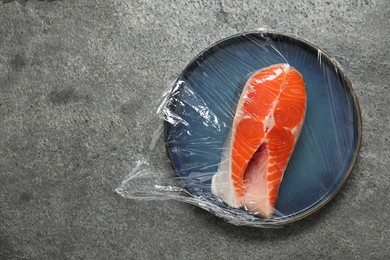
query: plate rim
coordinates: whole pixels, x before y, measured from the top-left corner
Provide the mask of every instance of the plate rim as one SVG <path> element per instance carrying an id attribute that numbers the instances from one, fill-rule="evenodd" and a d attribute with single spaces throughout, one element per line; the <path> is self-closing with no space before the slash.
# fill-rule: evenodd
<path id="1" fill-rule="evenodd" d="M 254 31 L 248 31 L 231 35 L 215 42 L 211 44 L 198 53 L 194 58 L 190 60 L 173 82 L 174 82 L 169 92 L 168 98 L 172 95 L 175 85 L 178 81 L 196 60 L 200 58 L 205 52 L 219 44 L 230 39 L 251 34 L 259 34 L 264 37 L 269 36 L 275 37 L 280 36 L 293 39 L 294 40 L 302 43 L 320 52 L 337 70 L 337 72 L 344 81 L 350 92 L 353 99 L 353 102 L 357 118 L 358 132 L 358 136 L 357 145 L 351 162 L 342 181 L 341 182 L 333 193 L 325 199 L 321 201 L 314 206 L 302 212 L 285 219 L 280 219 L 276 221 L 269 222 L 257 220 L 252 221 L 250 222 L 255 223 L 265 227 L 276 226 L 288 224 L 305 218 L 313 214 L 321 209 L 333 199 L 342 189 L 351 175 L 358 159 L 362 144 L 362 117 L 361 110 L 357 95 L 349 79 L 340 67 L 337 61 L 331 57 L 331 56 L 316 45 L 295 35 L 280 32 L 272 30 L 256 30 Z M 168 148 L 167 135 L 167 127 L 168 123 L 164 118 L 164 137 L 165 149 L 167 153 L 170 164 L 177 176 L 181 177 L 175 168 L 172 161 L 172 155 Z M 212 210 L 213 215 L 226 220 L 231 221 L 218 214 Z M 187 190 L 194 196 L 196 196 L 187 187 L 186 183 L 183 181 Z"/>

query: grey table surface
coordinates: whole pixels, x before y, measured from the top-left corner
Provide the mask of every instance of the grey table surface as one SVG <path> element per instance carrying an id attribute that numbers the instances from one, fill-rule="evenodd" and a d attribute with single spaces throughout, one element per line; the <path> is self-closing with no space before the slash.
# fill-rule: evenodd
<path id="1" fill-rule="evenodd" d="M 389 259 L 390 233 L 389 176 L 390 160 L 390 51 L 390 0 L 313 1 L 307 0 L 290 3 L 280 0 L 250 1 L 201 0 L 183 1 L 121 0 L 53 1 L 3 0 L 0 8 L 0 259 L 311 259 L 318 258 L 341 259 Z M 152 134 L 153 129 L 146 129 L 142 134 L 132 131 L 158 97 L 195 55 L 210 44 L 226 36 L 260 27 L 295 34 L 314 43 L 337 59 L 352 82 L 360 100 L 363 118 L 363 144 L 358 162 L 347 184 L 331 203 L 314 215 L 280 229 L 258 229 L 233 226 L 194 206 L 178 202 L 143 202 L 123 199 L 113 191 L 134 165 L 144 138 Z"/>

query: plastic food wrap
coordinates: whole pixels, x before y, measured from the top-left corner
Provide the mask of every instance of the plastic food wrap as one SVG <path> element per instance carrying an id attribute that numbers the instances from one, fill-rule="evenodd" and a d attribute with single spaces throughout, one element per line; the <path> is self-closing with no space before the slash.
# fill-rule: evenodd
<path id="1" fill-rule="evenodd" d="M 141 135 L 154 128 L 153 136 L 147 136 L 143 148 L 134 168 L 116 190 L 122 197 L 144 200 L 163 200 L 172 199 L 196 205 L 235 225 L 266 227 L 278 226 L 298 220 L 316 211 L 332 199 L 346 181 L 357 158 L 361 142 L 361 115 L 357 99 L 350 83 L 335 61 L 315 46 L 297 37 L 278 33 L 258 31 L 231 36 L 210 46 L 193 59 L 155 105 L 154 113 L 147 112 L 135 130 Z"/>

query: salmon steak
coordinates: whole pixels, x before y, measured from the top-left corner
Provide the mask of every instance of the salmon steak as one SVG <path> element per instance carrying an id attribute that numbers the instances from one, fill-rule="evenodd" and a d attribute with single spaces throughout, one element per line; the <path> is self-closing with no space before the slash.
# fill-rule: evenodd
<path id="1" fill-rule="evenodd" d="M 226 140 L 217 172 L 213 176 L 211 189 L 213 193 L 231 207 L 238 208 L 242 207 L 252 214 L 265 218 L 271 218 L 274 214 L 279 188 L 289 160 L 292 154 L 303 124 L 306 110 L 306 89 L 302 75 L 289 64 L 276 64 L 260 70 L 254 73 L 245 84 L 236 108 L 231 129 Z"/>

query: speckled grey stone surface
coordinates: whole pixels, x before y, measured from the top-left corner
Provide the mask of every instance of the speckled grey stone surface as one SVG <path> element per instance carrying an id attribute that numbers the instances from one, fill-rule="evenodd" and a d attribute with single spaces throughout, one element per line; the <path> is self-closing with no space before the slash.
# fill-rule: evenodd
<path id="1" fill-rule="evenodd" d="M 388 259 L 390 240 L 389 170 L 390 166 L 390 51 L 390 2 L 386 0 L 313 1 L 307 0 L 290 3 L 281 0 L 265 1 L 203 1 L 102 0 L 86 1 L 17 1 L 3 0 L 0 9 L 0 259 L 272 259 Z M 337 59 L 352 82 L 361 103 L 363 118 L 363 143 L 360 158 L 346 186 L 331 203 L 317 213 L 301 221 L 276 230 L 235 227 L 196 207 L 177 202 L 141 202 L 125 200 L 113 191 L 134 165 L 144 138 L 152 134 L 153 129 L 146 129 L 140 136 L 132 130 L 159 95 L 197 53 L 210 44 L 228 35 L 258 28 L 267 28 L 295 34 L 316 44 Z"/>

